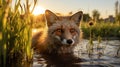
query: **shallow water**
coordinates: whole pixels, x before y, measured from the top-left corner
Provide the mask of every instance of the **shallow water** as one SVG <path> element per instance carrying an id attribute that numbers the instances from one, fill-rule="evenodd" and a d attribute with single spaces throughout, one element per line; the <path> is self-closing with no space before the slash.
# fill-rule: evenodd
<path id="1" fill-rule="evenodd" d="M 93 50 L 92 54 L 90 54 L 88 55 L 87 49 L 87 45 L 89 45 L 89 40 L 82 40 L 79 45 L 78 44 L 74 50 L 75 57 L 76 56 L 84 60 L 82 61 L 84 62 L 78 62 L 71 65 L 71 64 L 67 66 L 64 67 L 120 67 L 120 50 L 118 54 L 119 55 L 115 55 L 117 54 L 117 51 L 120 46 L 120 40 L 106 40 L 105 42 L 105 40 L 100 43 L 97 42 L 99 41 L 93 41 L 94 47 L 93 45 Z M 47 61 L 40 56 L 40 55 L 35 54 L 34 57 L 33 67 L 45 67 L 47 66 L 46 62 Z M 48 66 L 51 67 L 55 67 L 54 65 L 50 65 L 52 66 Z M 98 45 L 99 43 L 99 47 Z M 56 59 L 57 61 L 57 58 Z"/>

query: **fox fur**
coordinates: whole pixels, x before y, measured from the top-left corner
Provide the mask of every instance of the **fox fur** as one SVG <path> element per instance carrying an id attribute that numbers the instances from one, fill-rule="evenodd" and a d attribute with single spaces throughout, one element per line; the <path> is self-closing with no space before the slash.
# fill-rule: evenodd
<path id="1" fill-rule="evenodd" d="M 45 17 L 47 21 L 47 28 L 46 28 L 42 31 L 40 31 L 40 32 L 33 36 L 32 41 L 32 45 L 35 50 L 40 53 L 50 53 L 48 54 L 53 53 L 62 54 L 67 53 L 71 53 L 73 52 L 73 48 L 79 43 L 80 38 L 80 34 L 81 30 L 79 29 L 83 13 L 84 12 L 80 11 L 76 13 L 71 16 L 58 16 L 54 14 L 54 13 L 49 10 L 46 10 L 45 13 Z"/>

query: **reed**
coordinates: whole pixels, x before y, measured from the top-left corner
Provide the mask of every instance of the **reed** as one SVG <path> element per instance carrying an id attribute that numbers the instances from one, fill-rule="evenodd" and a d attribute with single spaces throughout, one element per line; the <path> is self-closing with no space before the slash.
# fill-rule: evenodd
<path id="1" fill-rule="evenodd" d="M 98 36 L 101 36 L 103 40 L 104 39 L 107 38 L 108 39 L 112 37 L 113 38 L 120 38 L 120 31 L 119 33 L 120 29 L 120 25 L 117 23 L 112 23 L 108 22 L 104 23 L 105 22 L 98 22 L 100 23 L 96 23 L 92 28 L 93 33 L 94 35 L 94 39 L 97 39 Z M 82 23 L 81 27 L 82 25 L 81 29 L 82 28 L 84 34 L 84 38 L 87 38 L 87 40 L 89 36 L 90 38 L 90 33 L 89 35 L 90 31 L 89 28 L 91 27 L 87 24 L 89 23 Z"/>
<path id="2" fill-rule="evenodd" d="M 32 16 L 31 13 L 30 8 L 31 4 L 29 4 L 29 0 L 26 0 L 26 2 L 23 6 L 20 2 L 20 0 L 16 0 L 14 7 L 13 9 L 10 5 L 12 1 L 13 0 L 0 0 L 0 66 L 5 67 L 30 67 L 30 63 L 32 63 L 32 59 L 33 51 L 31 48 L 31 39 L 32 33 L 31 35 L 32 30 L 31 25 L 32 27 L 31 16 Z M 38 0 L 34 0 L 34 4 L 33 11 L 35 6 L 35 5 L 37 1 Z"/>
<path id="3" fill-rule="evenodd" d="M 117 23 L 112 23 L 108 22 L 106 23 L 102 22 L 94 24 L 95 23 L 91 21 L 88 23 L 82 23 L 81 27 L 83 32 L 83 38 L 85 38 L 89 40 L 89 42 L 86 46 L 89 58 L 90 57 L 92 57 L 92 53 L 93 54 L 95 49 L 93 48 L 96 46 L 98 54 L 99 59 L 103 53 L 104 55 L 104 50 L 106 47 L 106 45 L 102 46 L 100 45 L 102 40 L 106 40 L 106 41 L 110 39 L 108 38 L 114 39 L 112 40 L 116 39 L 120 39 L 120 25 Z M 118 50 L 116 52 L 116 56 L 120 55 L 119 54 L 120 48 L 118 48 Z M 94 41 L 98 41 L 98 44 L 96 45 L 92 42 Z M 101 49 L 102 47 L 102 51 L 98 51 Z"/>

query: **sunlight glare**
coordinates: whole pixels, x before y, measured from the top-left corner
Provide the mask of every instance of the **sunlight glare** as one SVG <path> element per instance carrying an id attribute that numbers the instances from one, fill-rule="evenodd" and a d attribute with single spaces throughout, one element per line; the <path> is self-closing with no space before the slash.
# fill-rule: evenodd
<path id="1" fill-rule="evenodd" d="M 32 36 L 39 32 L 39 29 L 32 29 Z"/>
<path id="2" fill-rule="evenodd" d="M 44 8 L 40 6 L 37 6 L 33 9 L 35 10 L 31 13 L 35 15 L 44 14 L 45 10 Z"/>

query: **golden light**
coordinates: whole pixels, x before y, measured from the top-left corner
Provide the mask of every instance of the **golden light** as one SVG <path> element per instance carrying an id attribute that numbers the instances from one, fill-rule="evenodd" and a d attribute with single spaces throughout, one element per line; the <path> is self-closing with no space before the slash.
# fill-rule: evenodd
<path id="1" fill-rule="evenodd" d="M 32 14 L 36 15 L 43 14 L 44 14 L 45 10 L 44 8 L 40 6 L 36 6 L 33 11 Z"/>
<path id="2" fill-rule="evenodd" d="M 32 36 L 39 32 L 41 30 L 39 29 L 32 29 Z"/>

